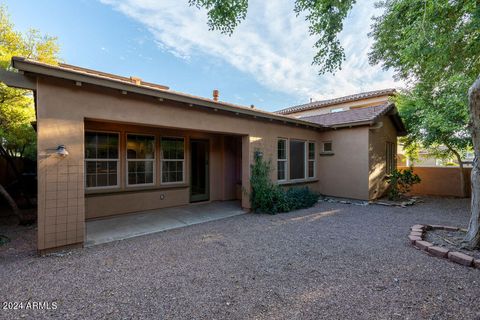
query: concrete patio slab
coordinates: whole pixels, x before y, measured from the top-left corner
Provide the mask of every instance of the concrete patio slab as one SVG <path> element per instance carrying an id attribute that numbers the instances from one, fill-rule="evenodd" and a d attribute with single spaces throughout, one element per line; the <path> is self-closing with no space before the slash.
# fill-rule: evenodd
<path id="1" fill-rule="evenodd" d="M 86 221 L 86 239 L 85 246 L 90 246 L 139 236 L 167 230 L 221 219 L 244 214 L 245 212 L 241 207 L 238 201 L 221 201 L 202 204 L 197 204 L 180 207 L 158 209 L 101 219 Z"/>

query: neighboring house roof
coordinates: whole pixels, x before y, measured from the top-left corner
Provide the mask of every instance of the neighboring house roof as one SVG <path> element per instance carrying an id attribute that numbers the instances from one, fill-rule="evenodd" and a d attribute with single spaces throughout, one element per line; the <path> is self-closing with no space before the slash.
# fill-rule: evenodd
<path id="1" fill-rule="evenodd" d="M 334 105 L 348 102 L 381 96 L 390 95 L 394 95 L 396 91 L 395 89 L 383 89 L 380 90 L 365 92 L 346 96 L 327 100 L 323 100 L 295 106 L 289 107 L 275 112 L 277 113 L 285 115 L 302 111 L 310 110 Z"/>
<path id="2" fill-rule="evenodd" d="M 186 103 L 192 107 L 196 107 L 215 111 L 222 111 L 239 116 L 246 116 L 261 120 L 273 121 L 315 129 L 326 129 L 322 125 L 286 116 L 249 107 L 242 106 L 187 94 L 170 90 L 168 87 L 141 81 L 143 80 L 134 77 L 128 78 L 66 64 L 52 65 L 20 57 L 12 57 L 12 66 L 17 69 L 23 71 L 26 76 L 29 74 L 40 75 L 59 78 L 81 83 L 91 84 L 133 93 L 155 97 L 161 100 L 171 100 Z M 7 82 L 8 76 L 3 73 L 0 76 L 0 80 Z M 16 76 L 21 76 L 17 72 Z M 9 71 L 9 74 L 15 74 Z"/>
<path id="3" fill-rule="evenodd" d="M 303 117 L 299 118 L 309 122 L 313 122 L 326 127 L 335 128 L 349 127 L 361 125 L 371 125 L 379 121 L 382 116 L 386 115 L 390 116 L 391 119 L 396 128 L 399 135 L 405 135 L 406 131 L 403 123 L 393 103 L 388 102 L 384 104 L 376 106 L 349 110 L 331 113 Z"/>

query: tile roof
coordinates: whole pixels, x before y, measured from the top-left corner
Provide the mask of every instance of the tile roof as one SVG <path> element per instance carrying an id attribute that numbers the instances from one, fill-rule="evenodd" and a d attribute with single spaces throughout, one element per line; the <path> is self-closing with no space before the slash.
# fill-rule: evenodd
<path id="1" fill-rule="evenodd" d="M 254 118 L 274 120 L 287 123 L 322 129 L 320 125 L 312 123 L 288 116 L 255 108 L 219 101 L 172 90 L 165 86 L 142 81 L 141 79 L 132 77 L 130 78 L 62 63 L 57 65 L 53 65 L 21 57 L 12 57 L 12 64 L 14 68 L 31 73 L 35 73 L 72 80 L 100 85 L 112 88 L 122 88 L 121 90 L 130 90 L 137 93 L 151 95 L 167 99 L 190 103 L 191 106 L 199 106 L 211 108 L 216 111 L 220 110 L 253 116 Z"/>
<path id="2" fill-rule="evenodd" d="M 397 91 L 394 89 L 384 89 L 380 90 L 365 92 L 346 96 L 327 100 L 323 100 L 295 106 L 290 107 L 280 110 L 276 111 L 276 113 L 281 114 L 289 114 L 302 111 L 325 107 L 342 103 L 370 98 L 387 95 L 392 95 Z"/>
<path id="3" fill-rule="evenodd" d="M 324 114 L 312 116 L 301 117 L 300 119 L 322 125 L 329 127 L 333 127 L 338 126 L 355 124 L 369 122 L 367 123 L 374 122 L 379 118 L 395 108 L 395 105 L 391 102 L 376 106 L 354 109 L 343 111 Z"/>

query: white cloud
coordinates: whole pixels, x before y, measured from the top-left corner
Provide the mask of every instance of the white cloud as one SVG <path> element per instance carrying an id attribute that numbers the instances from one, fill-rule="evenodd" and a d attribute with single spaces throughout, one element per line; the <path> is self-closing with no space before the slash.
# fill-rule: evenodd
<path id="1" fill-rule="evenodd" d="M 290 93 L 298 98 L 300 102 L 306 102 L 311 96 L 315 99 L 323 99 L 370 90 L 399 86 L 393 79 L 391 73 L 383 72 L 380 67 L 369 65 L 367 56 L 372 40 L 367 37 L 374 8 L 371 0 L 359 0 L 345 23 L 345 29 L 341 35 L 341 40 L 346 50 L 347 58 L 340 71 L 333 75 L 317 75 L 317 66 L 312 66 L 311 62 L 315 52 L 312 47 L 315 39 L 308 36 L 308 26 L 302 17 L 296 17 L 293 11 L 293 0 L 278 0 L 272 1 L 250 0 L 247 18 L 235 31 L 231 37 L 208 30 L 206 12 L 187 5 L 187 1 L 169 0 L 100 0 L 104 3 L 145 25 L 154 36 L 159 46 L 177 56 L 186 59 L 199 54 L 206 55 L 223 60 L 241 71 L 250 75 L 261 84 L 273 90 Z"/>

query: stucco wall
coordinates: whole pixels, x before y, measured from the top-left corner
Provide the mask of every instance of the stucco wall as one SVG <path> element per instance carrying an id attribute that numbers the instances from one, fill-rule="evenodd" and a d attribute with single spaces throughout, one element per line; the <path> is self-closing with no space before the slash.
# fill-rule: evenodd
<path id="1" fill-rule="evenodd" d="M 380 120 L 382 125 L 379 129 L 370 129 L 369 134 L 369 199 L 375 199 L 382 196 L 388 186 L 387 182 L 385 181 L 386 169 L 386 143 L 389 142 L 397 144 L 397 133 L 395 128 L 388 116 L 385 116 Z"/>
<path id="2" fill-rule="evenodd" d="M 459 167 L 413 167 L 414 172 L 420 176 L 421 182 L 412 187 L 411 194 L 416 195 L 450 196 L 451 197 L 462 197 L 460 178 L 460 171 Z M 471 191 L 470 188 L 470 180 L 471 168 L 465 168 L 465 178 L 467 189 L 467 196 L 470 196 Z M 399 167 L 399 169 L 405 169 L 409 167 Z"/>
<path id="3" fill-rule="evenodd" d="M 85 130 L 115 132 L 120 134 L 119 177 L 119 186 L 106 189 L 86 190 L 85 209 L 85 219 L 95 218 L 125 213 L 183 205 L 190 203 L 190 173 L 191 169 L 190 144 L 190 139 L 201 139 L 209 141 L 209 195 L 211 201 L 220 200 L 232 200 L 236 198 L 236 185 L 241 179 L 241 137 L 228 136 L 203 132 L 147 126 L 139 126 L 107 122 L 87 121 L 85 125 Z M 129 133 L 136 133 L 153 135 L 156 139 L 155 166 L 156 177 L 154 186 L 141 187 L 135 186 L 126 187 L 126 145 L 125 136 Z M 161 137 L 183 137 L 185 142 L 184 182 L 172 185 L 161 183 L 160 141 Z M 105 203 L 110 203 L 106 207 Z"/>
<path id="4" fill-rule="evenodd" d="M 40 250 L 53 247 L 83 242 L 85 227 L 84 156 L 84 127 L 85 119 L 115 122 L 119 123 L 182 129 L 187 128 L 191 131 L 241 135 L 242 166 L 242 188 L 249 190 L 250 167 L 255 149 L 261 150 L 266 159 L 271 159 L 275 163 L 276 157 L 277 137 L 285 137 L 304 140 L 320 141 L 322 133 L 314 130 L 238 116 L 227 115 L 220 111 L 216 112 L 202 110 L 196 107 L 169 101 L 160 101 L 154 98 L 132 94 L 123 94 L 117 90 L 101 88 L 88 85 L 76 86 L 74 82 L 39 77 L 37 94 L 38 162 L 38 246 Z M 51 155 L 59 144 L 65 144 L 70 155 L 63 160 Z M 101 204 L 108 206 L 119 200 L 121 196 L 115 196 Z M 142 192 L 149 199 L 158 199 L 158 193 Z M 249 204 L 248 196 L 242 195 L 242 206 L 248 208 Z M 178 191 L 178 202 L 185 201 L 184 193 Z M 322 172 L 317 151 L 317 175 Z M 125 199 L 134 198 L 138 193 L 125 194 Z M 132 210 L 137 208 L 135 202 L 129 202 Z M 210 185 L 219 183 L 215 175 Z M 314 189 L 318 188 L 318 183 L 309 183 Z M 272 171 L 272 178 L 276 179 L 276 173 Z M 172 190 L 172 198 L 177 193 Z"/>
<path id="5" fill-rule="evenodd" d="M 320 178 L 319 185 L 321 193 L 326 195 L 366 200 L 368 199 L 368 166 L 369 162 L 368 157 L 368 127 L 355 127 L 357 128 L 344 129 L 326 132 L 321 136 L 321 141 L 331 141 L 333 144 L 333 155 L 323 155 L 319 157 L 319 166 Z"/>

